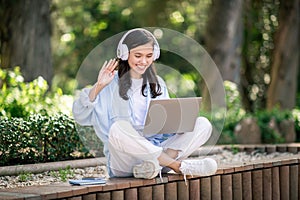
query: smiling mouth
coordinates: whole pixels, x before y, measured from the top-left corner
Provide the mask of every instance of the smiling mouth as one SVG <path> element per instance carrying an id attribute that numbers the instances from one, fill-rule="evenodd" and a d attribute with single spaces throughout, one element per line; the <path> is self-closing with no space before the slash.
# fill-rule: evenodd
<path id="1" fill-rule="evenodd" d="M 143 70 L 147 68 L 147 66 L 137 66 L 138 69 Z"/>

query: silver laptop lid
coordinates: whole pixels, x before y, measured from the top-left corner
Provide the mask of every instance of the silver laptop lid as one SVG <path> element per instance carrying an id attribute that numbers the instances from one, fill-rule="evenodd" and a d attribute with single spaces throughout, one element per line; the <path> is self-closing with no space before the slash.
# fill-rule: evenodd
<path id="1" fill-rule="evenodd" d="M 202 98 L 200 97 L 191 97 L 189 98 L 181 98 L 161 99 L 157 99 L 151 100 L 146 118 L 145 125 L 143 132 L 145 136 L 157 134 L 170 133 L 177 133 L 188 132 L 193 131 L 196 120 L 199 115 L 200 106 Z"/>

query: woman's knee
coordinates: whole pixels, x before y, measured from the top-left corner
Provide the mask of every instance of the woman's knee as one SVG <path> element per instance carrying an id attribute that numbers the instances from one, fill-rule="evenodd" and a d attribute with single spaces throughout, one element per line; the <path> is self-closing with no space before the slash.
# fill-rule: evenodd
<path id="1" fill-rule="evenodd" d="M 197 130 L 194 130 L 200 133 L 198 134 L 204 134 L 209 137 L 211 136 L 212 132 L 212 125 L 211 123 L 207 118 L 203 117 L 198 117 L 196 121 L 195 128 Z"/>
<path id="2" fill-rule="evenodd" d="M 120 140 L 137 137 L 138 135 L 137 131 L 134 129 L 130 122 L 129 122 L 125 120 L 119 120 L 115 122 L 114 122 L 110 128 L 109 132 L 109 136 L 110 140 L 112 139 L 116 139 Z"/>
<path id="3" fill-rule="evenodd" d="M 212 126 L 210 121 L 205 117 L 198 117 L 196 121 L 196 126 L 201 126 L 202 128 L 207 130 L 207 132 L 212 132 Z"/>
<path id="4" fill-rule="evenodd" d="M 122 136 L 124 131 L 122 130 L 123 122 L 119 121 L 115 121 L 117 122 L 114 122 L 111 126 L 109 130 L 109 142 L 113 144 L 115 144 L 117 140 L 118 141 L 122 140 Z"/>

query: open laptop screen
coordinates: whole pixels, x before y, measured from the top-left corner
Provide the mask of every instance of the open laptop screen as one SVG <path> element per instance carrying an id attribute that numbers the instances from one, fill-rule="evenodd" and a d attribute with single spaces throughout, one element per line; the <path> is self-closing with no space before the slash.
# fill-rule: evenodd
<path id="1" fill-rule="evenodd" d="M 202 97 L 190 97 L 188 98 L 182 98 L 160 99 L 155 99 L 151 100 L 148 111 L 146 117 L 145 126 L 143 132 L 144 136 L 156 134 L 173 133 L 177 133 L 188 132 L 193 131 L 196 119 L 199 115 L 199 113 Z"/>

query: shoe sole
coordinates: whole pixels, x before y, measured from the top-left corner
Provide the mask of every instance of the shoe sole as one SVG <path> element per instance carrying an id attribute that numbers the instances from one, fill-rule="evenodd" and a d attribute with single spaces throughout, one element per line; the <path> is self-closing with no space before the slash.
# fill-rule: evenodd
<path id="1" fill-rule="evenodd" d="M 133 174 L 135 178 L 151 179 L 157 176 L 158 172 L 156 174 L 155 169 L 155 164 L 151 162 L 145 161 L 142 164 L 134 166 L 133 169 Z"/>

